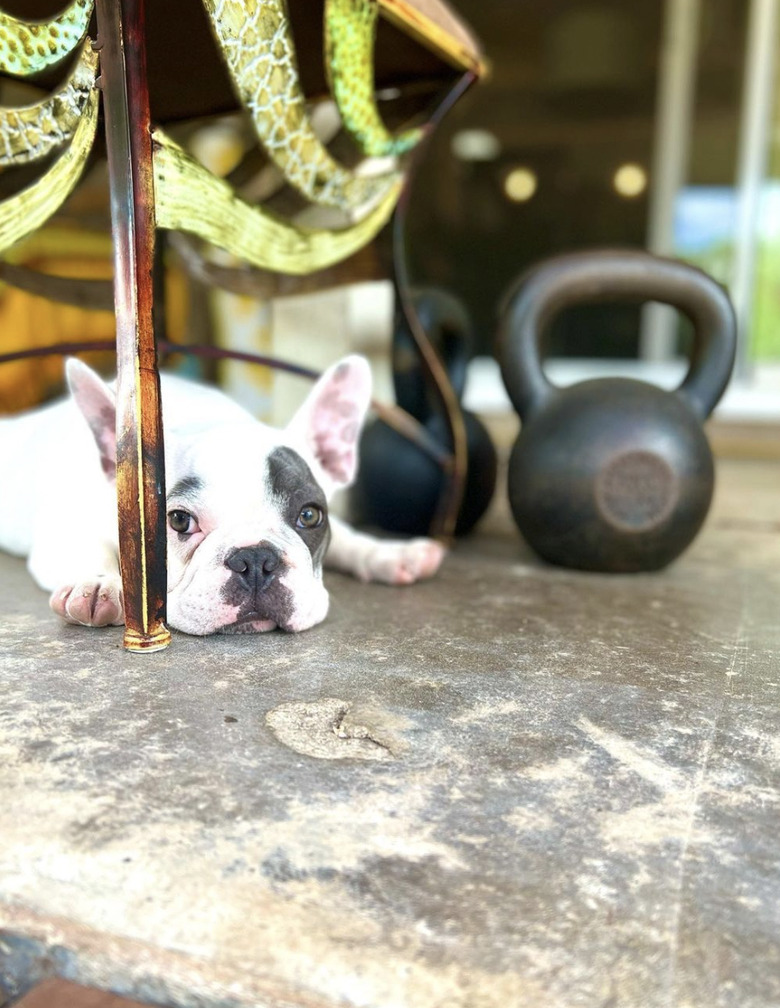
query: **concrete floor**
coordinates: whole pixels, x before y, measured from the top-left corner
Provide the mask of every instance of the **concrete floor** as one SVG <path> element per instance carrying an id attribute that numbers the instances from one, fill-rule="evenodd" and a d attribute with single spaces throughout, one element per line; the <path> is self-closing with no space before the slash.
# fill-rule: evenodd
<path id="1" fill-rule="evenodd" d="M 411 588 L 364 587 L 331 575 L 332 612 L 326 624 L 304 634 L 196 639 L 177 635 L 170 651 L 140 657 L 122 651 L 120 630 L 91 631 L 57 623 L 18 560 L 0 559 L 0 1005 L 13 1000 L 39 977 L 57 974 L 156 1004 L 190 1008 L 331 1008 L 348 1005 L 382 1008 L 639 1008 L 776 1008 L 780 1003 L 780 463 L 721 463 L 718 496 L 704 532 L 684 557 L 662 574 L 618 577 L 581 574 L 542 566 L 527 553 L 499 504 L 481 534 L 458 546 L 438 580 Z"/>

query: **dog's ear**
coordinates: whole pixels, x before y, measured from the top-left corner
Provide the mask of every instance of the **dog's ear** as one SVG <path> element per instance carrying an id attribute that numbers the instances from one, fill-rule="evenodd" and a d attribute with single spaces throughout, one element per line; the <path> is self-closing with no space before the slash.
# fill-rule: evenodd
<path id="1" fill-rule="evenodd" d="M 92 369 L 82 362 L 74 358 L 69 358 L 66 363 L 66 376 L 68 385 L 73 398 L 87 422 L 94 437 L 100 456 L 101 465 L 106 476 L 111 480 L 116 479 L 116 407 L 114 393 Z"/>
<path id="2" fill-rule="evenodd" d="M 321 376 L 285 431 L 292 440 L 303 444 L 321 469 L 321 481 L 326 492 L 348 486 L 356 475 L 358 439 L 371 399 L 371 370 L 365 358 L 352 354 L 331 367 Z"/>

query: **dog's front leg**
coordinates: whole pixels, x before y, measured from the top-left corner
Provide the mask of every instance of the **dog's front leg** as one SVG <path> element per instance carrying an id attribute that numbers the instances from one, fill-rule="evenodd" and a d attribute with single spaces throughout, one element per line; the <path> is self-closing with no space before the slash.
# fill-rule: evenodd
<path id="1" fill-rule="evenodd" d="M 83 528 L 69 528 L 62 536 L 38 535 L 28 560 L 28 568 L 39 586 L 51 592 L 49 603 L 52 610 L 68 622 L 89 626 L 120 625 L 124 623 L 124 604 L 116 544 L 105 537 L 97 537 L 94 532 Z"/>
<path id="2" fill-rule="evenodd" d="M 407 540 L 384 540 L 355 530 L 341 520 L 331 517 L 331 540 L 325 560 L 328 567 L 348 573 L 365 582 L 374 581 L 395 585 L 406 585 L 434 575 L 438 569 L 446 552 L 445 547 L 434 540 L 426 538 L 418 538 Z"/>

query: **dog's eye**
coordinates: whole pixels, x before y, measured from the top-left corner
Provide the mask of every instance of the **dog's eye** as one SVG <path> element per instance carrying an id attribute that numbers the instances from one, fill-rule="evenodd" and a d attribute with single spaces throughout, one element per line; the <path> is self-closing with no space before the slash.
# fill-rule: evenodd
<path id="1" fill-rule="evenodd" d="M 307 504 L 301 510 L 296 523 L 296 526 L 301 529 L 312 529 L 318 527 L 322 522 L 324 518 L 324 512 L 320 507 L 314 504 Z"/>
<path id="2" fill-rule="evenodd" d="M 171 528 L 178 533 L 189 535 L 198 530 L 197 522 L 193 515 L 183 510 L 176 509 L 168 512 L 168 521 Z"/>

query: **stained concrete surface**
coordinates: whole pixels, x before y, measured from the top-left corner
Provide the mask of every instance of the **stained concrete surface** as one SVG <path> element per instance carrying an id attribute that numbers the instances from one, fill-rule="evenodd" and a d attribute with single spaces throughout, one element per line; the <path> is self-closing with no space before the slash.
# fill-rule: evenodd
<path id="1" fill-rule="evenodd" d="M 304 634 L 196 639 L 177 634 L 168 652 L 134 657 L 121 650 L 119 629 L 94 631 L 58 624 L 17 560 L 0 559 L 0 1004 L 11 1001 L 40 977 L 55 974 L 175 1008 L 336 1008 L 478 1008 L 598 1006 L 605 1008 L 769 1008 L 780 1004 L 780 620 L 780 465 L 721 462 L 718 497 L 704 532 L 685 557 L 661 574 L 617 577 L 581 574 L 543 566 L 525 550 L 499 505 L 481 533 L 454 550 L 438 580 L 411 588 L 368 587 L 331 575 L 332 611 L 326 623 Z"/>

